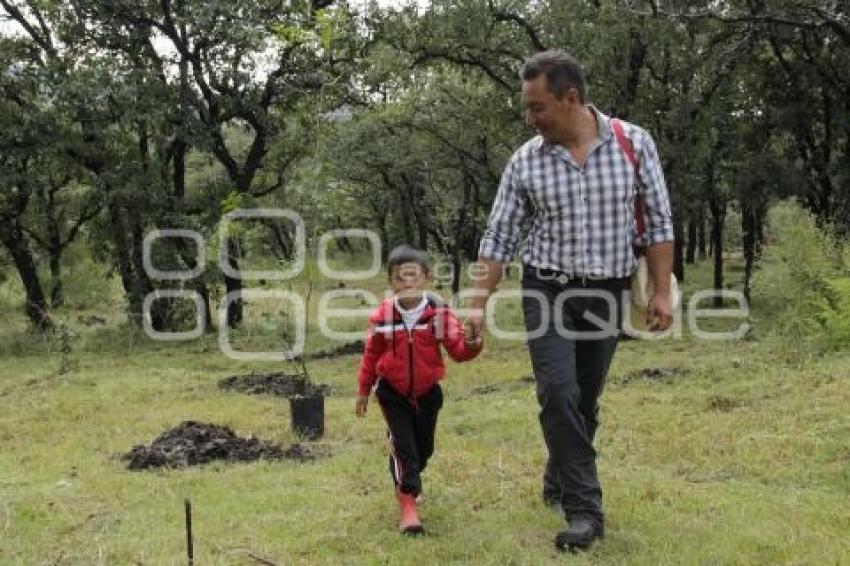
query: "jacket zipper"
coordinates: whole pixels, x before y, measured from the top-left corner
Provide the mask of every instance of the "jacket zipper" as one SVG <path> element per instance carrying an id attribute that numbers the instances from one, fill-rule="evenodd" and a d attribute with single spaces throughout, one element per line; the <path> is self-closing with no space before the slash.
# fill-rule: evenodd
<path id="1" fill-rule="evenodd" d="M 414 353 L 413 343 L 414 345 L 413 337 L 413 333 L 412 329 L 407 331 L 408 337 L 408 392 L 407 396 L 412 402 L 413 398 L 414 374 L 413 351 Z"/>

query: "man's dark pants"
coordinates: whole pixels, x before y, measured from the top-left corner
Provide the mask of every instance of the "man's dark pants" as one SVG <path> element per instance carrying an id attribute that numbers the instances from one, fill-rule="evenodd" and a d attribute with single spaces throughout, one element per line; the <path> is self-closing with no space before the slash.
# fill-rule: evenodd
<path id="1" fill-rule="evenodd" d="M 525 266 L 523 277 L 523 308 L 531 359 L 536 380 L 538 401 L 541 407 L 539 417 L 549 456 L 544 475 L 544 497 L 552 502 L 560 501 L 567 518 L 585 517 L 597 521 L 600 527 L 604 524 L 602 497 L 597 471 L 593 441 L 598 423 L 598 402 L 617 343 L 621 324 L 620 309 L 627 279 L 574 279 L 564 283 L 557 279 L 557 274 Z"/>

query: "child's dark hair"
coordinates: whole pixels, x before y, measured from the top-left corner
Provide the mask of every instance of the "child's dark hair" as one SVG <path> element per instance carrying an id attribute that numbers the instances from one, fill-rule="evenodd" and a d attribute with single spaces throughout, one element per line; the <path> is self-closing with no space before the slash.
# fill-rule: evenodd
<path id="1" fill-rule="evenodd" d="M 392 249 L 389 254 L 387 260 L 387 274 L 392 275 L 393 267 L 408 263 L 414 263 L 420 266 L 425 273 L 430 273 L 430 268 L 427 254 L 423 251 L 407 244 L 402 244 Z"/>

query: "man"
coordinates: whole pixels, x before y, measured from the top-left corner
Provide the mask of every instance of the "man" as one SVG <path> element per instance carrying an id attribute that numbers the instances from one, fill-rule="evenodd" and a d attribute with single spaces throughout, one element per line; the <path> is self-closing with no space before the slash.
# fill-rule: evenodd
<path id="1" fill-rule="evenodd" d="M 523 239 L 523 311 L 541 411 L 539 417 L 549 456 L 544 476 L 543 495 L 546 502 L 565 513 L 569 527 L 555 536 L 557 549 L 586 548 L 604 533 L 604 516 L 593 441 L 597 425 L 598 400 L 619 337 L 622 299 L 631 273 L 635 268 L 635 196 L 639 193 L 645 202 L 647 259 L 655 291 L 647 309 L 650 330 L 660 331 L 669 328 L 673 319 L 669 283 L 673 259 L 673 228 L 668 194 L 653 140 L 642 128 L 620 121 L 627 140 L 618 141 L 612 120 L 587 102 L 585 79 L 578 63 L 562 51 L 547 51 L 531 57 L 522 68 L 522 97 L 527 123 L 539 134 L 519 148 L 506 165 L 479 251 L 479 261 L 485 275 L 476 281 L 477 296 L 471 304 L 474 314 L 468 319 L 474 333 L 480 332 L 487 299 L 501 279 L 504 268 Z M 627 155 L 630 145 L 638 164 L 637 171 Z"/>

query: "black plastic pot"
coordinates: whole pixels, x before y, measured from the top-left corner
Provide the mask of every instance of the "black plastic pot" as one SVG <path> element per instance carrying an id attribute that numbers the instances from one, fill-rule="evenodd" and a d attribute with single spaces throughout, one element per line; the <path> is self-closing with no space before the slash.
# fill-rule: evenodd
<path id="1" fill-rule="evenodd" d="M 309 395 L 302 395 L 294 396 L 289 398 L 291 413 L 291 424 L 292 430 L 301 436 L 309 440 L 317 440 L 323 436 L 324 430 L 324 395 L 321 393 L 316 393 Z"/>

